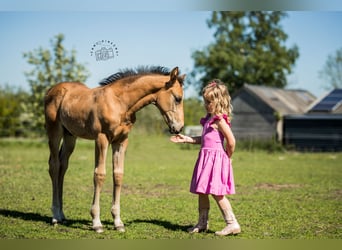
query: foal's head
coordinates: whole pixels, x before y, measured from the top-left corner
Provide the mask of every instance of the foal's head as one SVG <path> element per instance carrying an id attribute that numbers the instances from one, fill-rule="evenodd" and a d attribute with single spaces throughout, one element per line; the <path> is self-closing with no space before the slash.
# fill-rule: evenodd
<path id="1" fill-rule="evenodd" d="M 180 133 L 184 125 L 183 99 L 183 83 L 186 75 L 179 76 L 179 71 L 177 66 L 171 71 L 169 80 L 165 83 L 165 87 L 160 90 L 157 94 L 156 105 L 157 106 L 169 127 L 170 133 L 174 133 L 176 134 Z"/>

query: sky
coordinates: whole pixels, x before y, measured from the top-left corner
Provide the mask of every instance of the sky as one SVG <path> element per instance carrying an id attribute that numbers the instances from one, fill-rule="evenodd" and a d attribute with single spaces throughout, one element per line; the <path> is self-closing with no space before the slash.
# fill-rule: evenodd
<path id="1" fill-rule="evenodd" d="M 76 49 L 78 62 L 85 64 L 91 75 L 85 83 L 90 87 L 97 87 L 99 81 L 121 69 L 132 68 L 141 65 L 161 65 L 171 69 L 176 66 L 185 74 L 189 73 L 193 68 L 194 60 L 190 57 L 193 51 L 202 49 L 214 40 L 212 35 L 214 31 L 208 28 L 206 22 L 210 17 L 211 11 L 104 11 L 50 11 L 0 11 L 0 85 L 18 86 L 30 90 L 24 73 L 32 69 L 23 57 L 23 53 L 31 51 L 40 47 L 51 48 L 50 42 L 53 37 L 60 33 L 65 35 L 64 44 L 67 50 Z M 288 16 L 281 21 L 282 28 L 288 35 L 287 46 L 291 47 L 296 44 L 299 49 L 300 56 L 297 61 L 292 74 L 288 76 L 288 89 L 306 89 L 319 98 L 328 91 L 322 87 L 326 84 L 317 74 L 322 70 L 328 56 L 335 53 L 342 45 L 342 11 L 314 11 L 288 11 Z M 115 51 L 114 57 L 104 60 L 97 60 L 93 52 L 98 50 L 104 44 Z M 196 92 L 192 89 L 188 89 L 185 94 L 187 98 Z"/>

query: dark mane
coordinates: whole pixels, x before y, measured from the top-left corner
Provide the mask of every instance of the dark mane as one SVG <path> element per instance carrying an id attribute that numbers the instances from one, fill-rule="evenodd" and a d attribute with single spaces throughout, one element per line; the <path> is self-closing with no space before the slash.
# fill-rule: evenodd
<path id="1" fill-rule="evenodd" d="M 118 72 L 102 80 L 101 80 L 99 84 L 103 86 L 106 85 L 113 83 L 116 81 L 126 78 L 131 77 L 138 77 L 143 75 L 154 74 L 168 75 L 170 74 L 170 70 L 168 68 L 160 66 L 140 66 L 134 69 L 127 69 L 121 70 Z"/>

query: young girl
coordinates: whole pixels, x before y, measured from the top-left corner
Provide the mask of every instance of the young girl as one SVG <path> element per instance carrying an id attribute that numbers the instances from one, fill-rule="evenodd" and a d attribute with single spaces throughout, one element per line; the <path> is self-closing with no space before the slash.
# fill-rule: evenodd
<path id="1" fill-rule="evenodd" d="M 240 226 L 236 219 L 229 201 L 224 195 L 235 194 L 235 189 L 231 159 L 233 153 L 235 148 L 235 138 L 232 132 L 230 122 L 230 118 L 232 111 L 231 99 L 225 85 L 219 80 L 215 79 L 208 84 L 203 90 L 203 95 L 207 116 L 200 121 L 203 127 L 202 136 L 192 137 L 180 134 L 170 137 L 171 141 L 178 143 L 202 144 L 194 170 L 189 191 L 198 195 L 198 205 L 199 217 L 198 222 L 195 226 L 188 229 L 189 234 L 208 230 L 208 217 L 210 205 L 209 202 L 209 193 L 214 198 L 220 209 L 227 226 L 220 231 L 214 233 L 221 236 L 232 234 L 237 234 L 241 232 Z"/>

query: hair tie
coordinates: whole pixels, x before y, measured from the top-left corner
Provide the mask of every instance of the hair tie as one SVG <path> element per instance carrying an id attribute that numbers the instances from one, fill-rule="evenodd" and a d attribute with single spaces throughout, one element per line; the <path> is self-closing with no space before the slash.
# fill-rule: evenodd
<path id="1" fill-rule="evenodd" d="M 209 83 L 209 86 L 212 87 L 217 85 L 217 83 L 213 81 L 214 82 Z"/>

